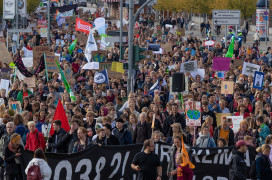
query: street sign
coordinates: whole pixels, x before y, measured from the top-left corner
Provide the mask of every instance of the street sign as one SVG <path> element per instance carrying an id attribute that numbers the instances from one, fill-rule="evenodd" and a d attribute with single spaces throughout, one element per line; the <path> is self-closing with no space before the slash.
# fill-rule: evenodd
<path id="1" fill-rule="evenodd" d="M 216 25 L 240 25 L 240 19 L 217 19 L 213 18 L 213 24 Z"/>
<path id="2" fill-rule="evenodd" d="M 233 18 L 231 19 L 236 18 L 240 18 L 241 14 L 240 10 L 213 10 L 213 18 Z"/>
<path id="3" fill-rule="evenodd" d="M 108 42 L 120 42 L 120 37 L 116 36 L 111 36 L 113 37 L 105 37 L 105 41 Z M 122 42 L 127 42 L 128 38 L 129 37 L 122 37 Z"/>
<path id="4" fill-rule="evenodd" d="M 213 10 L 213 14 L 212 12 L 213 18 L 213 25 L 240 25 L 241 10 Z"/>

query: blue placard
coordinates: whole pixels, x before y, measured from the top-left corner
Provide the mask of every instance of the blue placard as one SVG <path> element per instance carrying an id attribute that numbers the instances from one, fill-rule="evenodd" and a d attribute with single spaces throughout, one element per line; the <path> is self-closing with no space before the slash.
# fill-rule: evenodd
<path id="1" fill-rule="evenodd" d="M 261 72 L 255 71 L 255 74 L 253 84 L 253 88 L 262 90 L 263 86 L 264 74 L 265 76 L 265 74 Z"/>

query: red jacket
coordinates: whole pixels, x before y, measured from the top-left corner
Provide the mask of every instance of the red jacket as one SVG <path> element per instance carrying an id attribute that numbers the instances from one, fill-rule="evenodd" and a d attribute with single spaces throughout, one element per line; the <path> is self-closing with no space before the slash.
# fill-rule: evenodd
<path id="1" fill-rule="evenodd" d="M 44 150 L 45 150 L 45 145 L 46 147 L 44 137 L 42 133 L 37 130 L 39 129 L 35 129 L 35 130 L 32 134 L 30 131 L 27 135 L 26 139 L 26 143 L 25 150 L 35 151 L 36 149 L 40 148 Z M 38 132 L 38 136 L 37 134 Z"/>

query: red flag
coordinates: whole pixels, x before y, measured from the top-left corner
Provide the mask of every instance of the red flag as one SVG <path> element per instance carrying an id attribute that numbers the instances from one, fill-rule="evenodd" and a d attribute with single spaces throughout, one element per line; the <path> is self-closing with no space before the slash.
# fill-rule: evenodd
<path id="1" fill-rule="evenodd" d="M 87 33 L 85 34 L 89 34 L 90 31 L 93 26 L 87 22 L 84 21 L 78 18 L 76 19 L 76 23 L 75 30 L 77 31 L 81 31 Z"/>
<path id="2" fill-rule="evenodd" d="M 61 126 L 67 133 L 70 129 L 70 128 L 66 114 L 62 104 L 60 100 L 61 99 L 59 99 L 55 113 L 52 122 L 55 120 L 60 120 L 62 124 Z M 54 133 L 54 130 L 51 125 L 50 133 L 51 137 Z"/>

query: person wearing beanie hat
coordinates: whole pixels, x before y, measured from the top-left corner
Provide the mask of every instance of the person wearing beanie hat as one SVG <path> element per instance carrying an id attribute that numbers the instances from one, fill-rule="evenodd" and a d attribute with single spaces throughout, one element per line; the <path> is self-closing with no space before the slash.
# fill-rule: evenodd
<path id="1" fill-rule="evenodd" d="M 112 132 L 112 128 L 110 124 L 104 124 L 103 127 L 104 125 L 103 129 L 105 130 L 106 137 L 108 140 L 109 145 L 120 145 L 119 139 L 110 132 Z"/>
<path id="2" fill-rule="evenodd" d="M 124 127 L 124 120 L 120 118 L 116 120 L 116 127 L 113 131 L 113 135 L 114 135 L 118 138 L 121 145 L 128 144 L 132 144 L 132 136 L 130 132 L 125 128 Z"/>
<path id="3" fill-rule="evenodd" d="M 247 177 L 247 168 L 246 163 L 244 159 L 244 153 L 246 153 L 247 149 L 248 149 L 247 144 L 244 140 L 240 140 L 236 142 L 236 149 L 233 149 L 232 152 L 233 156 L 230 162 L 229 177 L 230 180 L 239 180 L 246 179 Z"/>
<path id="4" fill-rule="evenodd" d="M 6 146 L 4 150 L 4 155 L 5 153 L 4 159 L 6 163 L 6 173 L 7 179 L 23 179 L 21 172 L 20 159 L 22 149 L 23 151 L 23 147 L 21 144 L 22 142 L 20 134 L 14 133 L 10 136 L 10 141 L 8 145 Z"/>

